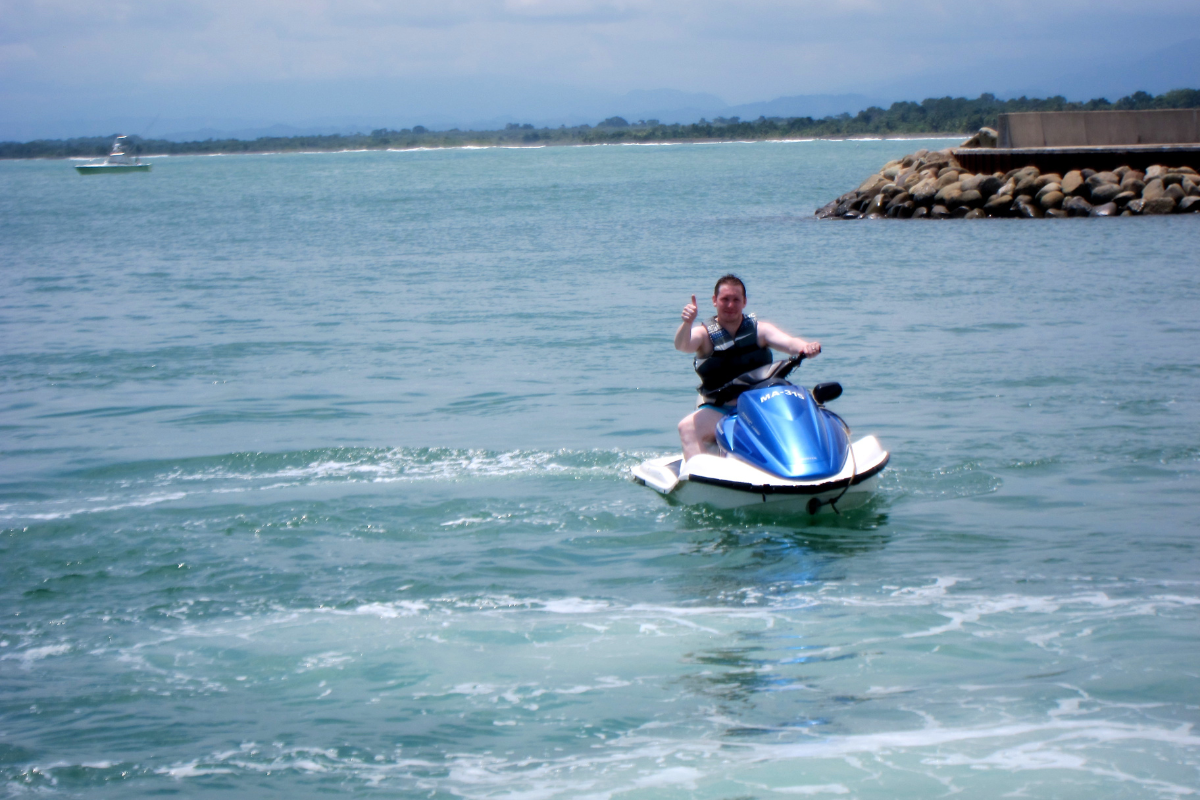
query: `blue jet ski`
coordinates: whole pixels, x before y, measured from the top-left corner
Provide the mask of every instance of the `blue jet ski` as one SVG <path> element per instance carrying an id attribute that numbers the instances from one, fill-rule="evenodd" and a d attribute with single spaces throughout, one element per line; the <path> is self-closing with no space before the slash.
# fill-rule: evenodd
<path id="1" fill-rule="evenodd" d="M 851 443 L 849 425 L 824 405 L 843 393 L 839 383 L 820 383 L 810 391 L 786 381 L 787 375 L 804 359 L 801 355 L 747 372 L 717 391 L 714 400 L 724 404 L 737 397 L 736 411 L 719 422 L 716 433 L 718 453 L 697 455 L 686 462 L 678 455 L 649 460 L 631 469 L 635 480 L 682 504 L 704 504 L 723 509 L 769 505 L 772 510 L 817 512 L 846 510 L 865 504 L 877 487 L 879 476 L 891 458 L 873 435 Z"/>

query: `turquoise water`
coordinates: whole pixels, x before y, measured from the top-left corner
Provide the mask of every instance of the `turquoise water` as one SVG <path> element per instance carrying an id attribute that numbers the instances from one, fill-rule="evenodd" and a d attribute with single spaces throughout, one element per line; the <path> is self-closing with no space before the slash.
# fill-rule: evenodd
<path id="1" fill-rule="evenodd" d="M 817 223 L 811 213 L 891 158 L 934 143 L 872 141 L 158 158 L 150 175 L 79 177 L 67 162 L 0 162 L 0 794 L 48 798 L 243 797 L 622 798 L 927 797 L 1180 798 L 1200 789 L 1200 231 L 1192 217 L 1049 221 Z M 630 465 L 677 448 L 674 425 L 695 400 L 689 360 L 670 347 L 681 305 L 730 269 L 746 278 L 752 311 L 825 347 L 797 376 L 806 384 L 839 379 L 847 391 L 834 405 L 860 435 L 873 432 L 894 455 L 878 497 L 868 509 L 834 518 L 760 517 L 673 506 L 627 478 Z"/>

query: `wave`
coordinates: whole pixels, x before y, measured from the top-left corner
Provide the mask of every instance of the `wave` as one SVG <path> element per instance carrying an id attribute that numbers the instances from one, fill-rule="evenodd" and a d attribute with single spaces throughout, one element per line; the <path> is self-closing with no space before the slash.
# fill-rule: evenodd
<path id="1" fill-rule="evenodd" d="M 44 521 L 187 501 L 194 503 L 198 495 L 219 496 L 300 488 L 427 483 L 450 483 L 519 478 L 585 478 L 624 482 L 630 480 L 629 469 L 646 458 L 663 455 L 661 451 L 520 449 L 501 451 L 471 448 L 322 448 L 281 453 L 243 452 L 222 455 L 122 463 L 70 472 L 52 479 L 8 484 L 0 498 L 0 520 L 26 519 Z M 884 473 L 879 499 L 870 507 L 873 513 L 900 499 L 947 501 L 996 493 L 1004 482 L 977 462 L 969 461 L 929 470 L 893 466 Z M 478 522 L 469 516 L 443 522 L 443 527 L 466 527 Z M 128 414 L 130 409 L 95 409 L 90 414 Z M 714 511 L 716 521 L 730 516 Z"/>
<path id="2" fill-rule="evenodd" d="M 205 786 L 204 778 L 247 779 L 268 775 L 293 791 L 308 792 L 324 784 L 353 789 L 472 798 L 518 797 L 611 799 L 626 796 L 731 796 L 719 787 L 748 788 L 774 796 L 906 796 L 925 786 L 929 795 L 965 792 L 967 796 L 1010 796 L 1023 784 L 1050 790 L 1086 783 L 1099 796 L 1174 798 L 1195 794 L 1186 767 L 1200 739 L 1189 727 L 1101 718 L 1066 719 L 1045 715 L 1027 720 L 978 725 L 931 725 L 916 729 L 816 737 L 804 742 L 781 744 L 735 742 L 721 736 L 696 736 L 651 723 L 614 737 L 593 736 L 589 747 L 530 752 L 520 735 L 483 753 L 468 753 L 465 747 L 440 748 L 403 746 L 325 746 L 303 742 L 247 742 L 168 763 L 95 761 L 77 764 L 59 762 L 34 768 L 37 775 L 71 786 L 121 780 L 126 786 L 175 792 Z M 526 723 L 496 718 L 494 737 L 521 730 Z M 1130 752 L 1181 767 L 1146 770 Z M 450 690 L 463 696 L 489 691 L 492 687 L 461 685 Z M 713 716 L 714 727 L 736 726 L 736 719 Z M 566 687 L 587 692 L 604 686 Z"/>
<path id="3" fill-rule="evenodd" d="M 201 495 L 222 495 L 303 487 L 426 482 L 455 483 L 476 480 L 522 477 L 594 477 L 627 480 L 629 467 L 656 453 L 625 452 L 613 450 L 515 450 L 498 452 L 480 449 L 424 448 L 329 448 L 283 453 L 237 453 L 219 456 L 119 464 L 72 473 L 66 476 L 76 492 L 70 497 L 56 497 L 43 484 L 32 486 L 8 485 L 8 496 L 45 498 L 0 503 L 0 519 L 60 520 L 80 515 L 157 505 Z"/>

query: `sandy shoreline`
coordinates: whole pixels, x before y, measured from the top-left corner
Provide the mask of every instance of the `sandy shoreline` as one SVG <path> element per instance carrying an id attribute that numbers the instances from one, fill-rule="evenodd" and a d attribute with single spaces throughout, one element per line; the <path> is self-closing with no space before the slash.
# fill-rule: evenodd
<path id="1" fill-rule="evenodd" d="M 409 152 L 455 150 L 508 149 L 541 149 L 555 147 L 655 146 L 671 146 L 701 144 L 801 143 L 819 141 L 864 141 L 919 140 L 962 141 L 970 134 L 951 134 L 939 133 L 917 134 L 906 133 L 890 135 L 838 135 L 792 138 L 770 138 L 754 139 L 734 138 L 678 139 L 647 141 L 585 142 L 544 142 L 524 144 L 461 144 L 441 146 L 389 147 L 316 150 L 282 150 L 276 149 L 177 153 L 139 154 L 140 158 L 159 158 L 261 155 L 351 153 L 374 152 Z M 56 157 L 38 156 L 29 158 L 0 158 L 0 161 L 63 160 L 74 161 L 94 161 L 96 156 L 74 156 Z"/>

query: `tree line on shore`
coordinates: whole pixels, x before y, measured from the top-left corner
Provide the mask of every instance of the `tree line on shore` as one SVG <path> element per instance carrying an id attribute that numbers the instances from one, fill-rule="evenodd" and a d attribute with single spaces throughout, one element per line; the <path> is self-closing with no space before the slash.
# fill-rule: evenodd
<path id="1" fill-rule="evenodd" d="M 1088 110 L 1128 110 L 1200 108 L 1200 89 L 1179 89 L 1155 96 L 1141 91 L 1113 102 L 1101 98 L 1079 104 L 1059 96 L 1042 99 L 1021 97 L 1004 101 L 986 93 L 977 98 L 930 98 L 919 102 L 896 102 L 887 109 L 871 107 L 856 114 L 824 117 L 761 118 L 751 121 L 720 117 L 689 124 L 664 124 L 654 120 L 629 121 L 615 116 L 593 125 L 539 129 L 530 124 L 510 124 L 500 131 L 431 131 L 420 125 L 399 130 L 379 129 L 369 133 L 267 137 L 252 140 L 224 139 L 184 142 L 128 137 L 125 150 L 133 155 L 242 153 L 430 148 L 499 145 L 512 146 L 730 140 L 761 140 L 814 137 L 972 133 L 983 127 L 995 127 L 1000 113 Z M 108 154 L 114 135 L 24 142 L 0 142 L 0 159 L 96 157 Z"/>

